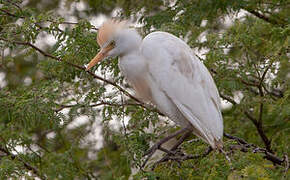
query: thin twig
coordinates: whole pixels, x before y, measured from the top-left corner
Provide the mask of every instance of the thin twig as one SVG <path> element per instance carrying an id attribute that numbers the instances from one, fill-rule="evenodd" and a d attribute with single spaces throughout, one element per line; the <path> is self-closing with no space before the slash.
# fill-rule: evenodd
<path id="1" fill-rule="evenodd" d="M 96 107 L 104 105 L 115 106 L 121 107 L 122 106 L 139 106 L 144 107 L 142 106 L 138 103 L 129 103 L 129 102 L 121 104 L 115 103 L 106 102 L 102 101 L 102 102 L 94 104 L 87 105 L 83 104 L 79 104 L 67 105 L 57 105 L 61 107 L 57 109 L 55 109 L 55 112 L 58 112 L 66 108 L 81 107 Z"/>

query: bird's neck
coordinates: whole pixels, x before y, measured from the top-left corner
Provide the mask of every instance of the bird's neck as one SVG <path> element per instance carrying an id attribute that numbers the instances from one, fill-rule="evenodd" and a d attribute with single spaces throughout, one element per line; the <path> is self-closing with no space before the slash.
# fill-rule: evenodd
<path id="1" fill-rule="evenodd" d="M 124 68 L 127 70 L 125 71 L 130 71 L 135 69 L 139 66 L 142 67 L 144 63 L 144 58 L 141 53 L 140 50 L 140 45 L 139 45 L 135 47 L 130 49 L 130 51 L 128 51 L 125 53 L 119 56 L 119 65 L 124 66 Z"/>
<path id="2" fill-rule="evenodd" d="M 134 54 L 139 51 L 139 48 L 141 44 L 142 40 L 142 38 L 135 29 L 123 29 L 125 30 L 121 31 L 119 36 L 120 38 L 120 42 L 119 40 L 120 46 L 120 52 L 119 56 L 124 56 L 132 54 Z"/>
<path id="3" fill-rule="evenodd" d="M 141 55 L 140 54 L 139 48 L 133 48 L 135 49 L 131 49 L 130 51 L 120 55 L 119 58 L 120 56 L 120 61 L 137 61 L 139 60 Z"/>

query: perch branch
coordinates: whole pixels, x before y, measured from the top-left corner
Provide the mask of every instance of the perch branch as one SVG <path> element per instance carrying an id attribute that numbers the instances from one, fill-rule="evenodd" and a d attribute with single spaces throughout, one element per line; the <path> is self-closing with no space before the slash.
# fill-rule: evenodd
<path id="1" fill-rule="evenodd" d="M 213 149 L 210 146 L 204 153 L 195 155 L 187 155 L 182 153 L 181 155 L 173 155 L 173 156 L 169 154 L 168 154 L 158 161 L 154 163 L 153 167 L 152 168 L 153 171 L 159 163 L 160 165 L 160 163 L 170 161 L 170 160 L 175 161 L 179 163 L 182 161 L 184 161 L 192 159 L 196 159 L 203 158 L 210 154 L 210 151 L 211 153 Z"/>
<path id="2" fill-rule="evenodd" d="M 288 163 L 287 165 L 287 158 L 284 158 L 282 159 L 275 155 L 270 151 L 264 148 L 261 148 L 254 144 L 249 143 L 243 139 L 226 133 L 224 133 L 224 137 L 225 137 L 232 140 L 236 141 L 238 144 L 242 146 L 241 150 L 242 152 L 246 152 L 250 151 L 254 153 L 262 153 L 264 154 L 264 158 L 274 163 L 274 164 L 283 165 L 284 162 L 287 169 L 289 165 Z"/>

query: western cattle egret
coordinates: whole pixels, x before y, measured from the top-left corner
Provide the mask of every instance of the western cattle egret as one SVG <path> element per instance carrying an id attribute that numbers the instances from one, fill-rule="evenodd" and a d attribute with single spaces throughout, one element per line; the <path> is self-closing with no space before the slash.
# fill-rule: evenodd
<path id="1" fill-rule="evenodd" d="M 119 67 L 122 73 L 132 86 L 138 95 L 144 101 L 150 102 L 156 106 L 158 110 L 182 127 L 190 129 L 195 135 L 199 137 L 207 143 L 214 149 L 222 149 L 223 123 L 223 119 L 221 113 L 220 99 L 219 94 L 213 79 L 205 66 L 193 53 L 190 47 L 184 41 L 169 33 L 160 31 L 151 33 L 142 39 L 136 30 L 128 27 L 126 21 L 119 21 L 109 20 L 102 25 L 98 32 L 97 41 L 102 50 L 92 59 L 87 67 L 88 70 L 105 58 L 119 56 Z"/>

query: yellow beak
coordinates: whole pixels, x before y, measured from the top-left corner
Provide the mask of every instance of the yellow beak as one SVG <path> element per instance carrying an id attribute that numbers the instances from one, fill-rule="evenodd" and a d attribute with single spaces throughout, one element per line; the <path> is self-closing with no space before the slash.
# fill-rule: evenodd
<path id="1" fill-rule="evenodd" d="M 89 63 L 86 69 L 87 72 L 89 70 L 99 62 L 105 58 L 107 56 L 105 52 L 104 53 L 102 49 Z"/>
<path id="2" fill-rule="evenodd" d="M 99 53 L 90 61 L 86 69 L 87 72 L 89 70 L 99 62 L 108 56 L 108 52 L 114 48 L 114 46 L 112 45 L 110 45 L 106 47 L 101 49 Z"/>

